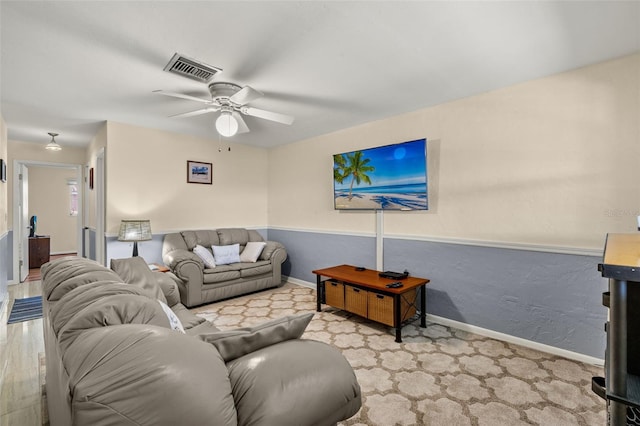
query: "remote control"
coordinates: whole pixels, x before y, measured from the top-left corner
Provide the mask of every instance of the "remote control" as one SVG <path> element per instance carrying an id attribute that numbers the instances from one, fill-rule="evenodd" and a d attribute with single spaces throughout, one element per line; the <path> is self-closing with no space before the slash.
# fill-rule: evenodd
<path id="1" fill-rule="evenodd" d="M 387 288 L 398 288 L 403 287 L 403 284 L 399 282 L 395 282 L 386 285 Z"/>
<path id="2" fill-rule="evenodd" d="M 364 271 L 367 269 L 363 267 L 356 267 L 355 270 L 358 271 Z"/>

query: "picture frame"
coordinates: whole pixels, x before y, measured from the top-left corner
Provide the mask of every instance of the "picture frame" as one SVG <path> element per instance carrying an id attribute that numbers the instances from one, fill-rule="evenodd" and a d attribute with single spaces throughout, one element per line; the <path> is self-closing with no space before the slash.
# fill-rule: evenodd
<path id="1" fill-rule="evenodd" d="M 92 190 L 94 189 L 94 168 L 90 168 L 89 171 L 89 189 Z"/>
<path id="2" fill-rule="evenodd" d="M 203 162 L 187 160 L 187 183 L 206 184 L 212 184 L 212 163 Z"/>
<path id="3" fill-rule="evenodd" d="M 6 166 L 6 161 L 5 163 L 4 159 L 0 159 L 0 181 L 2 182 L 6 182 L 7 180 L 7 178 L 6 173 L 7 175 Z"/>

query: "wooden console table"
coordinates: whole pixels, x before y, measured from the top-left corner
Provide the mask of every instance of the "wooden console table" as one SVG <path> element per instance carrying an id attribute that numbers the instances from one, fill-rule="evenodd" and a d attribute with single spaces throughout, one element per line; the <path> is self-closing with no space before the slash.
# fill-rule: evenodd
<path id="1" fill-rule="evenodd" d="M 311 271 L 317 275 L 317 311 L 320 312 L 323 303 L 393 327 L 396 331 L 396 342 L 402 342 L 401 333 L 402 323 L 415 315 L 415 302 L 420 288 L 420 326 L 426 329 L 426 285 L 430 280 L 411 276 L 398 281 L 404 285 L 398 288 L 389 288 L 385 286 L 398 280 L 383 278 L 379 276 L 379 271 L 366 269 L 361 271 L 350 265 L 342 265 L 333 267 Z M 328 277 L 327 281 L 321 278 Z"/>

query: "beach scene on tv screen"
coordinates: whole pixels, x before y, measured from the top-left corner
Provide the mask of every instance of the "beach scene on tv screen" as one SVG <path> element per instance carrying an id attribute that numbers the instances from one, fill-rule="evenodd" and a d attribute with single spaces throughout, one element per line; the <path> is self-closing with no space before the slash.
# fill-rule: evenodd
<path id="1" fill-rule="evenodd" d="M 334 201 L 336 209 L 428 210 L 426 159 L 426 139 L 413 141 L 367 149 L 334 155 Z"/>

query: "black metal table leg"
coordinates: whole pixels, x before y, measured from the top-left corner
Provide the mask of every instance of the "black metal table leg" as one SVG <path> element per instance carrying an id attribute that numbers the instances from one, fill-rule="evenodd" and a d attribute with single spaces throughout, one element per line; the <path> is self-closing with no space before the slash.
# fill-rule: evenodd
<path id="1" fill-rule="evenodd" d="M 396 335 L 395 342 L 400 343 L 402 342 L 401 331 L 402 327 L 401 304 L 401 295 L 395 293 L 394 298 L 394 323 L 396 331 Z"/>
<path id="2" fill-rule="evenodd" d="M 609 359 L 607 377 L 607 391 L 616 395 L 622 396 L 626 396 L 627 392 L 627 281 L 614 279 L 609 279 L 610 291 L 610 310 L 609 333 Z M 621 402 L 614 400 L 609 400 L 609 418 L 611 426 L 619 426 L 628 424 L 626 420 L 627 406 Z"/>
<path id="3" fill-rule="evenodd" d="M 421 295 L 420 304 L 420 327 L 422 328 L 426 328 L 426 286 L 424 283 L 420 288 Z"/>
<path id="4" fill-rule="evenodd" d="M 317 275 L 317 312 L 320 312 L 321 310 L 322 299 L 324 288 L 324 284 L 321 279 L 321 275 Z"/>

